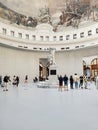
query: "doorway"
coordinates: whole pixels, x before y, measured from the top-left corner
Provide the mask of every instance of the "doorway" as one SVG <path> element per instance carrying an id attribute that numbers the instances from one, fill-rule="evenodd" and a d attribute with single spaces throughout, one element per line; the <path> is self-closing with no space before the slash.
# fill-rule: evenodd
<path id="1" fill-rule="evenodd" d="M 92 60 L 91 63 L 91 72 L 93 77 L 95 78 L 98 74 L 98 58 L 96 58 Z"/>
<path id="2" fill-rule="evenodd" d="M 91 56 L 89 57 L 85 57 L 83 60 L 83 69 L 84 75 L 87 75 L 87 77 L 90 77 L 94 80 L 98 74 L 98 56 Z"/>
<path id="3" fill-rule="evenodd" d="M 46 81 L 44 80 L 48 79 L 49 75 L 49 63 L 48 58 L 40 58 L 39 61 L 39 81 Z"/>

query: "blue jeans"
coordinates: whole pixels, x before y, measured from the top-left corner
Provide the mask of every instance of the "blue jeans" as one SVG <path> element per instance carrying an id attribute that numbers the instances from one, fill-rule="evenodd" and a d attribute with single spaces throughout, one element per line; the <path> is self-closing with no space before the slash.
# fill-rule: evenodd
<path id="1" fill-rule="evenodd" d="M 78 86 L 78 82 L 75 82 L 75 87 L 77 90 Z"/>

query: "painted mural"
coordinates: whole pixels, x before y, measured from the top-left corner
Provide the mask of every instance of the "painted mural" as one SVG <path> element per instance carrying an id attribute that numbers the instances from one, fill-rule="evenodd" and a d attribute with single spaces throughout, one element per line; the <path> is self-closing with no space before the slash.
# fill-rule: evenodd
<path id="1" fill-rule="evenodd" d="M 33 0 L 29 0 L 25 2 L 25 0 L 19 0 L 21 1 L 15 0 L 17 1 L 8 0 L 4 0 L 2 3 L 2 0 L 0 0 L 0 17 L 4 19 L 9 20 L 11 24 L 23 25 L 23 26 L 35 28 L 38 25 L 42 23 L 47 23 L 53 26 L 53 31 L 57 31 L 59 26 L 63 26 L 66 27 L 71 26 L 74 28 L 78 28 L 80 23 L 83 21 L 88 20 L 96 21 L 97 23 L 98 17 L 98 9 L 97 2 L 95 5 L 95 0 L 92 2 L 89 0 L 36 0 L 36 2 Z M 20 11 L 16 9 L 16 7 L 21 8 L 22 8 Z M 25 10 L 29 10 L 29 13 L 25 12 Z M 28 2 L 32 2 L 30 3 L 28 5 L 27 2 Z M 32 6 L 28 6 L 32 3 Z M 10 8 L 13 7 L 15 8 Z M 25 4 L 23 4 L 24 2 Z M 22 6 L 19 6 L 20 5 Z"/>

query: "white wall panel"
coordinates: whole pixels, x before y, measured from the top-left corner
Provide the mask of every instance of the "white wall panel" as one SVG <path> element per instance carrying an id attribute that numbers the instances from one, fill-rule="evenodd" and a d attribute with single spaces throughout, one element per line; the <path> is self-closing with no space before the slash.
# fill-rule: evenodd
<path id="1" fill-rule="evenodd" d="M 29 80 L 30 82 L 32 81 L 34 77 L 39 75 L 39 59 L 42 58 L 47 58 L 48 54 L 49 53 L 42 52 L 26 51 L 18 50 L 11 48 L 1 47 L 0 45 L 0 75 L 4 75 L 3 76 L 7 74 L 11 76 L 12 79 L 13 75 L 19 75 L 22 82 L 24 81 L 25 74 L 29 76 Z M 87 56 L 91 56 L 98 55 L 98 47 L 94 47 L 96 48 L 83 49 L 75 51 L 61 52 L 56 52 L 56 57 L 57 73 L 62 75 L 67 74 L 69 77 L 71 74 L 78 73 L 76 74 L 81 75 L 83 73 L 83 69 L 82 62 L 83 57 Z"/>

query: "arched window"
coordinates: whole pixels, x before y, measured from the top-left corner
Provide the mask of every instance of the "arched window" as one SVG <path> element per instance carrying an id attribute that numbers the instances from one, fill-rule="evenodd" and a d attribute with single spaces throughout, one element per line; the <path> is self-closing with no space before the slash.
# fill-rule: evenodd
<path id="1" fill-rule="evenodd" d="M 91 63 L 91 68 L 92 76 L 96 77 L 97 74 L 98 76 L 98 58 L 96 58 L 92 60 Z"/>

